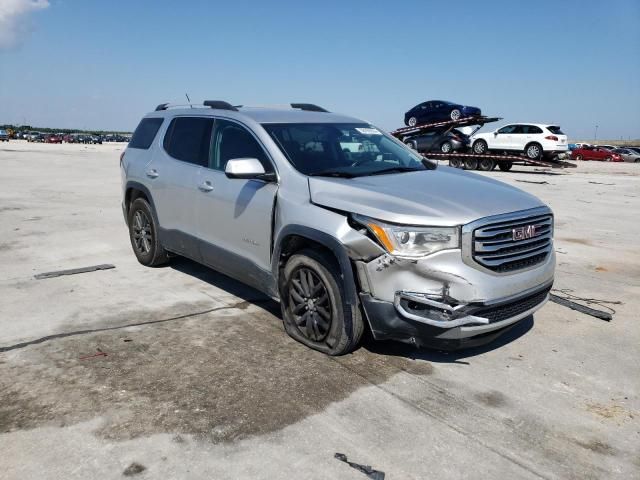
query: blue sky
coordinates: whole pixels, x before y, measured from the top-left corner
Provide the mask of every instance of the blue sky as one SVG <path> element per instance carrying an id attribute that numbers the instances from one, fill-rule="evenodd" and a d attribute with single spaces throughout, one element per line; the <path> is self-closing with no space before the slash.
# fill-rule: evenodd
<path id="1" fill-rule="evenodd" d="M 0 123 L 28 123 L 32 125 L 102 129 L 133 129 L 142 115 L 164 101 L 184 102 L 187 91 L 193 101 L 218 98 L 241 104 L 264 104 L 300 101 L 316 103 L 334 111 L 351 114 L 390 130 L 402 124 L 404 110 L 426 99 L 444 99 L 481 107 L 484 113 L 504 117 L 505 121 L 558 122 L 572 138 L 592 138 L 598 124 L 598 138 L 640 138 L 640 2 L 636 0 L 583 1 L 409 1 L 344 0 L 302 1 L 132 1 L 50 0 L 49 5 L 23 16 L 17 39 L 0 51 Z M 0 0 L 0 16 L 3 2 L 19 3 L 24 0 Z"/>

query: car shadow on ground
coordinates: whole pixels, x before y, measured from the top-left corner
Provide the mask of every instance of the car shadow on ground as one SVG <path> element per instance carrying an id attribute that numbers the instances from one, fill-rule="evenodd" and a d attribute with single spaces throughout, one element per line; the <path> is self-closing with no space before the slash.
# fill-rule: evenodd
<path id="1" fill-rule="evenodd" d="M 280 318 L 280 304 L 263 293 L 245 284 L 203 265 L 184 257 L 177 256 L 173 258 L 168 266 L 182 273 L 189 275 L 220 289 L 260 308 Z"/>
<path id="2" fill-rule="evenodd" d="M 375 341 L 369 333 L 365 334 L 360 348 L 377 355 L 402 357 L 413 360 L 420 360 L 437 363 L 451 363 L 468 364 L 464 359 L 471 358 L 499 348 L 520 338 L 533 328 L 534 322 L 532 316 L 521 321 L 498 338 L 483 346 L 450 351 L 439 350 L 434 348 L 420 348 L 407 344 L 395 341 Z M 180 272 L 194 277 L 239 298 L 260 308 L 281 320 L 281 312 L 279 303 L 259 291 L 225 275 L 191 260 L 181 257 L 172 258 L 170 267 Z"/>
<path id="3" fill-rule="evenodd" d="M 418 348 L 412 345 L 394 341 L 375 341 L 369 335 L 363 342 L 362 347 L 373 353 L 390 356 L 396 356 L 408 358 L 414 360 L 421 360 L 436 363 L 448 363 L 469 364 L 465 359 L 471 358 L 499 348 L 515 341 L 530 331 L 534 325 L 534 320 L 532 315 L 519 322 L 510 329 L 492 341 L 484 345 L 476 347 L 462 348 L 458 350 L 442 350 L 435 348 Z"/>

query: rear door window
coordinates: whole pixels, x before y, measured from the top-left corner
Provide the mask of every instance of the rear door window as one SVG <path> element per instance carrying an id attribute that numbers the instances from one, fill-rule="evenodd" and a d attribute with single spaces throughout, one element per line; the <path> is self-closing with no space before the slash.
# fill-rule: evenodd
<path id="1" fill-rule="evenodd" d="M 166 152 L 172 157 L 178 160 L 202 166 L 208 166 L 210 138 L 213 125 L 213 118 L 209 117 L 176 117 L 171 122 L 166 132 L 163 145 Z"/>
<path id="2" fill-rule="evenodd" d="M 131 148 L 148 149 L 152 143 L 159 129 L 163 122 L 163 118 L 143 118 L 136 129 L 128 146 Z"/>
<path id="3" fill-rule="evenodd" d="M 534 125 L 528 125 L 523 127 L 525 127 L 525 133 L 530 134 L 538 134 L 543 133 L 541 129 L 538 127 Z"/>

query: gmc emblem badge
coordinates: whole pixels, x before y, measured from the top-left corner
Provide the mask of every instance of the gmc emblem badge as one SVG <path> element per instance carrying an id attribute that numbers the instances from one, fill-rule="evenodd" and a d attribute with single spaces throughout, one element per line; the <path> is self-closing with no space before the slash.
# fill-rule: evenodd
<path id="1" fill-rule="evenodd" d="M 528 225 L 526 226 L 512 229 L 512 235 L 513 241 L 518 241 L 532 238 L 536 236 L 536 225 Z"/>

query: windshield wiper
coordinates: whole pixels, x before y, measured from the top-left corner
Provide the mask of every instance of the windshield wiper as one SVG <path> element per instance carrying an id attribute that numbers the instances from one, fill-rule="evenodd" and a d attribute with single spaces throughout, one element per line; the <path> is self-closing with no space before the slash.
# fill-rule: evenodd
<path id="1" fill-rule="evenodd" d="M 426 170 L 421 168 L 407 167 L 392 167 L 370 172 L 366 173 L 365 175 L 378 175 L 396 172 L 407 172 L 424 171 Z"/>
<path id="2" fill-rule="evenodd" d="M 350 172 L 335 170 L 328 169 L 326 170 L 322 170 L 318 172 L 314 172 L 307 175 L 311 176 L 322 176 L 340 178 L 353 178 L 357 176 Z"/>

